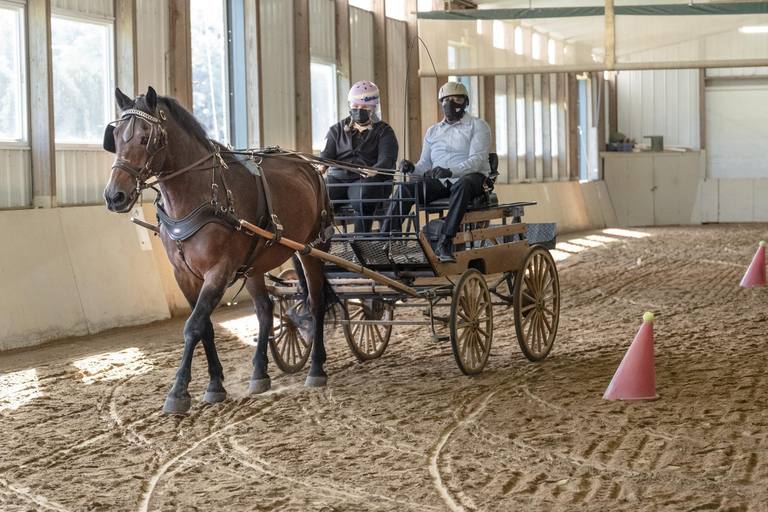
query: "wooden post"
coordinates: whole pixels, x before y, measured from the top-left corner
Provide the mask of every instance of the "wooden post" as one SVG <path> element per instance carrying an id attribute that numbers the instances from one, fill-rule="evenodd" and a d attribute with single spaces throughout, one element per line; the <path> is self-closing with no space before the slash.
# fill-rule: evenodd
<path id="1" fill-rule="evenodd" d="M 37 208 L 50 208 L 56 206 L 55 138 L 51 48 L 51 0 L 28 0 L 27 5 L 28 29 L 27 34 L 29 81 L 30 127 L 30 136 L 32 175 L 33 206 Z"/>
<path id="2" fill-rule="evenodd" d="M 578 135 L 579 119 L 579 102 L 578 85 L 575 73 L 568 73 L 567 78 L 567 101 L 566 105 L 568 122 L 568 133 L 567 144 L 568 156 L 567 165 L 569 178 L 574 180 L 579 180 L 579 139 Z"/>
<path id="3" fill-rule="evenodd" d="M 604 18 L 605 26 L 604 40 L 605 52 L 605 59 L 604 63 L 606 69 L 611 70 L 615 69 L 616 60 L 615 53 L 615 45 L 616 41 L 615 36 L 615 23 L 614 0 L 605 0 L 605 14 Z"/>
<path id="4" fill-rule="evenodd" d="M 170 89 L 170 95 L 176 98 L 185 108 L 192 111 L 192 78 L 190 0 L 169 0 L 169 19 L 170 29 L 169 33 L 168 74 Z"/>
<path id="5" fill-rule="evenodd" d="M 246 106 L 248 122 L 248 146 L 262 147 L 263 136 L 262 87 L 262 71 L 261 42 L 260 38 L 261 32 L 260 16 L 261 0 L 246 0 L 244 4 L 246 52 Z"/>
<path id="6" fill-rule="evenodd" d="M 138 76 L 137 45 L 136 0 L 115 0 L 115 42 L 116 64 L 116 82 L 118 87 L 128 96 L 132 98 L 138 94 Z"/>
<path id="7" fill-rule="evenodd" d="M 702 68 L 699 71 L 699 107 L 700 149 L 705 151 L 707 146 L 706 141 L 706 69 Z"/>
<path id="8" fill-rule="evenodd" d="M 483 81 L 483 119 L 489 124 L 491 135 L 491 141 L 490 152 L 496 152 L 496 128 L 495 105 L 495 77 L 489 75 L 481 77 Z"/>
<path id="9" fill-rule="evenodd" d="M 609 103 L 608 108 L 608 136 L 619 131 L 618 124 L 618 109 L 617 86 L 617 79 L 616 72 L 610 72 L 608 82 L 607 80 L 608 100 Z"/>
<path id="10" fill-rule="evenodd" d="M 408 126 L 407 143 L 404 153 L 409 160 L 417 161 L 420 156 L 423 137 L 425 129 L 422 125 L 421 114 L 421 80 L 418 75 L 419 61 L 419 43 L 417 39 L 418 34 L 417 13 L 417 0 L 408 0 L 406 5 L 407 11 L 406 40 L 407 72 L 408 76 L 407 93 L 407 122 Z"/>
<path id="11" fill-rule="evenodd" d="M 517 127 L 517 105 L 516 78 L 513 74 L 506 77 L 507 113 L 507 133 L 508 161 L 506 183 L 510 183 L 515 181 L 519 181 L 517 173 L 518 166 Z"/>
<path id="12" fill-rule="evenodd" d="M 438 96 L 439 90 L 448 80 L 448 76 L 444 75 L 436 77 L 436 86 L 433 98 L 434 103 L 436 106 L 436 122 L 440 122 L 444 118 L 444 114 L 441 103 L 438 100 Z"/>
<path id="13" fill-rule="evenodd" d="M 526 153 L 525 166 L 526 170 L 525 175 L 526 179 L 533 180 L 537 178 L 536 168 L 535 145 L 535 139 L 536 135 L 535 126 L 534 103 L 534 77 L 531 73 L 524 75 L 524 93 L 526 137 Z"/>
<path id="14" fill-rule="evenodd" d="M 551 99 L 550 88 L 550 73 L 543 73 L 541 77 L 541 93 L 542 129 L 542 147 L 543 175 L 544 180 L 552 178 L 551 134 L 552 130 L 557 128 L 551 126 L 550 103 Z"/>
<path id="15" fill-rule="evenodd" d="M 335 0 L 335 20 L 336 36 L 335 41 L 338 97 L 337 105 L 339 117 L 343 117 L 348 109 L 347 97 L 351 84 L 351 45 L 349 0 Z"/>
<path id="16" fill-rule="evenodd" d="M 311 153 L 312 149 L 311 89 L 310 62 L 310 41 L 309 0 L 294 0 L 294 69 L 295 91 L 295 122 L 296 150 Z"/>
<path id="17" fill-rule="evenodd" d="M 382 117 L 384 117 L 389 105 L 387 38 L 387 31 L 385 6 L 386 0 L 374 0 L 373 23 L 374 67 L 374 82 L 379 88 L 382 107 Z"/>
<path id="18" fill-rule="evenodd" d="M 557 95 L 558 121 L 558 172 L 557 176 L 558 180 L 565 180 L 569 179 L 568 155 L 569 125 L 567 102 L 568 78 L 568 74 L 564 73 L 558 73 Z"/>

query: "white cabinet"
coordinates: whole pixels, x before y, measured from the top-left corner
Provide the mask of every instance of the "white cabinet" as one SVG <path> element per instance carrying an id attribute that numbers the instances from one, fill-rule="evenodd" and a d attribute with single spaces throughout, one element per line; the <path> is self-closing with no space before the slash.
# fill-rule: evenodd
<path id="1" fill-rule="evenodd" d="M 603 160 L 604 178 L 620 226 L 670 225 L 700 223 L 698 202 L 700 183 L 704 180 L 703 152 L 685 152 L 601 153 Z"/>

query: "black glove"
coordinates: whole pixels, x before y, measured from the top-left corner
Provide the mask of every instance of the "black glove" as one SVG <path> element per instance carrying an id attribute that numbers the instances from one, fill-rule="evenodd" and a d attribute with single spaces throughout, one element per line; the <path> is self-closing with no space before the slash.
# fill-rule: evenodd
<path id="1" fill-rule="evenodd" d="M 452 177 L 452 170 L 438 166 L 431 168 L 431 177 L 437 178 L 439 179 Z"/>
<path id="2" fill-rule="evenodd" d="M 399 163 L 399 167 L 400 171 L 404 174 L 409 174 L 413 172 L 414 172 L 415 168 L 414 164 L 410 161 L 406 159 L 402 159 Z"/>

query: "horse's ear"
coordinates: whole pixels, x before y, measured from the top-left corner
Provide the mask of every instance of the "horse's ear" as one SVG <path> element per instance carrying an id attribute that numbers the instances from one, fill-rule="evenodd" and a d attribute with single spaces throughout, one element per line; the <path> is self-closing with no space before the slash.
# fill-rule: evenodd
<path id="1" fill-rule="evenodd" d="M 121 111 L 126 110 L 134 106 L 134 101 L 126 95 L 117 87 L 115 90 L 115 95 L 118 106 Z"/>
<path id="2" fill-rule="evenodd" d="M 145 96 L 145 100 L 150 110 L 155 111 L 157 104 L 157 94 L 155 90 L 152 86 L 149 86 L 147 92 Z"/>

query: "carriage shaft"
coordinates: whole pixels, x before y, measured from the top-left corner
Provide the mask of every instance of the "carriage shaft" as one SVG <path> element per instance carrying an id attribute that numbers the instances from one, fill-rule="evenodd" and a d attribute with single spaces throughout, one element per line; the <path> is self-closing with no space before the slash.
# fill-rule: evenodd
<path id="1" fill-rule="evenodd" d="M 239 220 L 240 226 L 247 231 L 263 238 L 274 240 L 278 243 L 297 251 L 336 265 L 347 270 L 366 276 L 375 281 L 400 291 L 416 298 L 421 297 L 415 289 L 374 271 L 368 269 L 360 265 L 317 249 L 307 244 L 303 244 L 287 238 L 282 237 L 278 239 L 274 233 L 270 232 L 244 220 Z"/>

